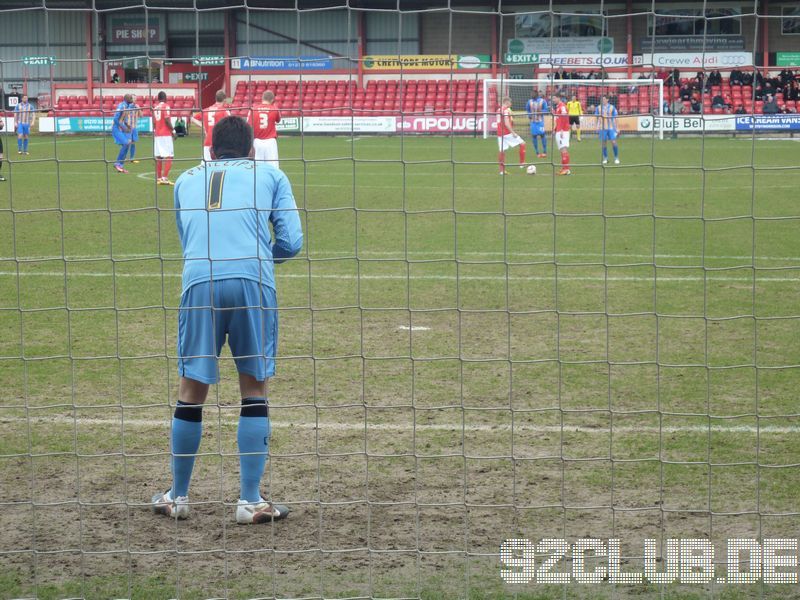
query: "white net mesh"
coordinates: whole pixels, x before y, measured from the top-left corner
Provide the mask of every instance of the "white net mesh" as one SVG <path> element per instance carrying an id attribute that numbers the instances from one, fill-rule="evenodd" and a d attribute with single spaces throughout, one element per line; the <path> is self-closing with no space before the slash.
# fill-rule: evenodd
<path id="1" fill-rule="evenodd" d="M 800 182 L 793 117 L 714 114 L 704 84 L 695 99 L 703 112 L 656 125 L 652 118 L 682 88 L 616 71 L 600 81 L 512 80 L 533 75 L 533 66 L 506 68 L 506 49 L 569 57 L 587 39 L 612 37 L 619 51 L 630 33 L 633 54 L 665 54 L 681 30 L 702 61 L 739 36 L 749 57 L 782 14 L 750 3 L 731 13 L 699 3 L 569 10 L 546 4 L 530 14 L 501 2 L 495 9 L 420 4 L 308 6 L 292 4 L 94 0 L 90 7 L 74 1 L 0 4 L 0 82 L 7 98 L 26 91 L 40 110 L 28 146 L 19 145 L 7 112 L 0 186 L 0 598 L 243 598 L 724 597 L 790 597 L 797 583 L 797 493 L 800 252 L 796 195 Z M 269 390 L 273 433 L 262 493 L 292 508 L 289 519 L 255 528 L 234 525 L 240 466 L 236 432 L 240 399 L 234 364 L 227 349 L 204 411 L 204 434 L 192 480 L 190 520 L 172 521 L 152 514 L 149 498 L 169 486 L 169 427 L 177 397 L 176 345 L 182 262 L 171 187 L 157 186 L 148 118 L 154 94 L 166 89 L 175 115 L 185 118 L 189 136 L 177 139 L 173 178 L 199 161 L 203 144 L 189 117 L 223 87 L 240 115 L 270 89 L 284 112 L 279 141 L 282 168 L 292 183 L 306 236 L 301 255 L 276 268 L 280 319 L 277 374 Z M 498 178 L 494 140 L 484 141 L 501 92 L 522 112 L 533 86 L 574 90 L 588 109 L 599 91 L 613 96 L 626 128 L 618 139 L 621 164 L 603 166 L 596 136 L 571 144 L 573 176 L 557 177 L 558 158 L 528 158 L 538 172 Z M 136 157 L 126 176 L 113 171 L 118 149 L 106 130 L 123 93 L 134 93 L 146 119 Z M 764 109 L 755 83 L 719 86 L 750 113 Z M 749 551 L 732 555 L 728 540 L 753 538 Z M 750 584 L 733 587 L 735 568 L 754 574 Z M 691 134 L 659 141 L 655 129 Z M 780 107 L 797 106 L 781 92 Z"/>

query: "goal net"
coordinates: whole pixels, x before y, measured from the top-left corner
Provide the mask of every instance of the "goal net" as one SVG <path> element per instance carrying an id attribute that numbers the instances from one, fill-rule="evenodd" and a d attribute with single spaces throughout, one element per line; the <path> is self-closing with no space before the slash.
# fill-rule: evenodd
<path id="1" fill-rule="evenodd" d="M 501 60 L 505 50 L 589 64 L 629 60 L 625 48 L 677 61 L 733 62 L 752 76 L 754 50 L 787 48 L 798 25 L 793 3 L 652 2 L 629 4 L 540 2 L 529 13 L 518 3 L 159 0 L 0 0 L 0 87 L 41 100 L 28 140 L 6 111 L 0 186 L 0 598 L 233 599 L 780 598 L 798 595 L 800 388 L 800 174 L 796 113 L 766 115 L 753 85 L 731 86 L 727 68 L 716 88 L 750 114 L 717 114 L 726 135 L 708 135 L 702 123 L 713 108 L 702 83 L 694 86 L 699 113 L 679 124 L 689 135 L 658 141 L 653 128 L 631 127 L 662 113 L 662 79 L 636 79 L 636 68 L 609 68 L 606 80 L 510 79 L 531 69 Z M 171 460 L 187 457 L 169 444 L 179 395 L 178 356 L 183 257 L 174 195 L 187 187 L 158 181 L 151 111 L 161 91 L 188 135 L 175 139 L 171 182 L 200 163 L 205 140 L 190 116 L 214 104 L 221 90 L 235 115 L 244 115 L 270 91 L 283 116 L 277 125 L 279 165 L 291 185 L 305 239 L 299 255 L 275 267 L 278 328 L 275 375 L 269 382 L 270 453 L 260 488 L 263 497 L 292 509 L 286 520 L 237 526 L 242 456 L 238 433 L 242 401 L 236 363 L 226 346 L 206 401 L 185 521 L 154 514 L 151 499 L 171 487 Z M 508 169 L 499 166 L 496 142 L 476 125 L 506 95 L 525 124 L 525 104 L 534 91 L 578 97 L 586 114 L 606 94 L 619 111 L 620 138 L 603 147 L 588 116 L 570 142 L 571 174 L 561 176 L 559 151 L 507 151 Z M 125 156 L 108 129 L 128 93 L 143 111 L 135 157 Z M 213 177 L 196 213 L 227 208 L 229 177 Z M 692 88 L 695 68 L 680 73 L 680 87 Z M 762 77 L 779 80 L 780 68 L 763 68 Z M 778 106 L 798 107 L 783 91 Z M 711 46 L 746 50 L 706 52 Z"/>
<path id="2" fill-rule="evenodd" d="M 496 134 L 499 106 L 504 97 L 511 98 L 512 112 L 523 117 L 528 115 L 527 107 L 529 100 L 539 97 L 544 98 L 549 104 L 554 95 L 570 100 L 574 97 L 581 105 L 582 118 L 581 127 L 583 131 L 597 133 L 599 120 L 593 117 L 603 96 L 607 96 L 610 104 L 617 108 L 619 116 L 618 125 L 623 131 L 639 132 L 638 118 L 648 116 L 662 116 L 664 112 L 664 82 L 659 79 L 611 79 L 597 80 L 575 79 L 555 79 L 551 77 L 534 79 L 484 79 L 482 93 L 483 112 L 487 117 L 484 121 L 483 138 Z M 547 115 L 544 119 L 547 129 L 551 129 L 552 119 Z M 659 131 L 659 137 L 663 138 L 663 131 Z"/>

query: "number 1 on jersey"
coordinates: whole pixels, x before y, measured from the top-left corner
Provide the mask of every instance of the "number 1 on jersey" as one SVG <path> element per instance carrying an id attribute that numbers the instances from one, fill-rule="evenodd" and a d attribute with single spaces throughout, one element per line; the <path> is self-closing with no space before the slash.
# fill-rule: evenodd
<path id="1" fill-rule="evenodd" d="M 207 206 L 208 210 L 215 210 L 221 208 L 222 192 L 225 173 L 224 171 L 214 171 L 211 175 L 208 190 L 208 197 Z"/>

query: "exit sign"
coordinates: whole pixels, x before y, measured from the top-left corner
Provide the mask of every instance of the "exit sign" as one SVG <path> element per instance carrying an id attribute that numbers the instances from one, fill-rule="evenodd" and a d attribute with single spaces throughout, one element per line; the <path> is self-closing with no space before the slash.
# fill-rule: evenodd
<path id="1" fill-rule="evenodd" d="M 199 72 L 185 72 L 183 76 L 184 81 L 206 81 L 208 78 L 208 73 L 203 72 L 197 73 Z"/>
<path id="2" fill-rule="evenodd" d="M 225 64 L 225 60 L 223 56 L 194 56 L 192 63 L 195 66 L 221 66 Z"/>
<path id="3" fill-rule="evenodd" d="M 54 56 L 27 56 L 23 58 L 23 64 L 30 66 L 47 66 L 55 64 L 56 60 Z"/>
<path id="4" fill-rule="evenodd" d="M 518 54 L 510 53 L 506 53 L 504 59 L 505 64 L 535 64 L 539 63 L 539 54 L 531 53 L 524 53 Z"/>

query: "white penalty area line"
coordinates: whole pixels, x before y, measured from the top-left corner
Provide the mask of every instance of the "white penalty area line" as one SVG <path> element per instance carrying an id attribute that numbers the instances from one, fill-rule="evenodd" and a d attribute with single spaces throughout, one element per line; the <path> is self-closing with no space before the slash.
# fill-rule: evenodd
<path id="1" fill-rule="evenodd" d="M 781 434 L 800 433 L 800 426 L 764 426 L 760 427 L 737 425 L 686 425 L 655 427 L 651 426 L 630 426 L 596 427 L 568 425 L 542 425 L 516 424 L 512 427 L 506 424 L 488 425 L 471 425 L 428 423 L 389 424 L 385 423 L 329 423 L 310 421 L 271 420 L 273 427 L 289 429 L 306 428 L 310 430 L 352 432 L 389 431 L 397 432 L 412 431 L 444 431 L 455 432 L 460 431 L 494 433 L 521 431 L 539 433 L 581 433 L 599 435 L 607 435 L 613 433 L 635 434 L 640 433 L 728 433 L 732 434 L 751 433 Z M 32 423 L 74 425 L 114 425 L 138 427 L 169 427 L 171 416 L 163 419 L 121 418 L 90 418 L 57 416 L 45 417 L 30 416 L 5 418 L 0 419 L 0 426 L 7 424 Z M 227 421 L 218 420 L 219 426 L 232 428 L 238 426 L 235 418 Z M 469 420 L 469 412 L 475 412 L 471 409 L 465 413 L 465 420 Z M 234 410 L 235 406 L 221 408 Z M 206 409 L 216 408 L 208 405 Z"/>
<path id="2" fill-rule="evenodd" d="M 377 275 L 361 274 L 308 274 L 278 273 L 275 280 L 308 280 L 391 281 L 488 281 L 598 282 L 713 282 L 745 283 L 751 285 L 769 283 L 793 283 L 800 282 L 800 274 L 796 277 L 760 277 L 756 278 L 728 276 L 713 274 L 690 276 L 661 276 L 655 277 L 633 276 L 575 276 L 562 274 L 549 276 L 523 276 L 511 275 L 507 277 L 466 275 L 461 276 L 424 274 L 416 275 L 404 275 L 382 274 Z M 181 273 L 121 273 L 67 272 L 66 278 L 142 278 L 146 279 L 181 278 Z M 0 271 L 0 277 L 46 277 L 65 279 L 65 271 L 32 272 Z"/>
<path id="3" fill-rule="evenodd" d="M 386 261 L 404 261 L 405 256 L 454 261 L 464 256 L 514 258 L 544 258 L 556 261 L 565 257 L 571 258 L 582 257 L 594 259 L 612 258 L 629 259 L 662 259 L 751 260 L 800 262 L 800 256 L 681 254 L 658 253 L 654 254 L 626 253 L 566 252 L 471 251 L 467 250 L 454 252 L 415 250 L 397 251 L 359 250 L 352 253 L 335 250 L 314 250 L 296 257 L 294 261 L 320 256 L 337 257 L 343 259 L 357 260 L 369 257 L 386 257 Z M 170 261 L 183 260 L 181 254 L 175 253 L 154 254 L 150 253 L 116 253 L 112 256 L 106 255 L 62 255 L 0 256 L 0 261 L 48 261 L 52 260 L 71 261 L 91 261 L 137 259 L 166 260 Z M 563 263 L 558 266 L 583 266 L 572 263 Z M 642 266 L 667 267 L 672 266 L 651 264 Z M 612 264 L 608 267 L 622 266 Z"/>

